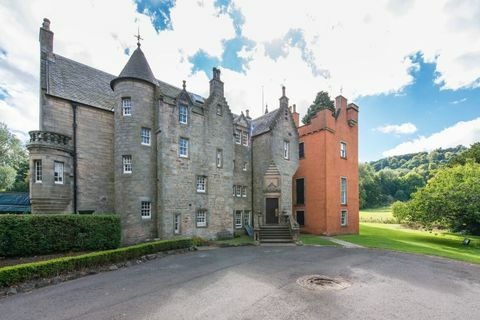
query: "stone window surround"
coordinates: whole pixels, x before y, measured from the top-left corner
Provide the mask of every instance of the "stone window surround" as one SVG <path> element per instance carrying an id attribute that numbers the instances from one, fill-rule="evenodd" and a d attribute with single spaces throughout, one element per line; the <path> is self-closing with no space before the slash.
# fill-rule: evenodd
<path id="1" fill-rule="evenodd" d="M 183 104 L 179 104 L 178 119 L 180 124 L 188 124 L 188 107 L 187 105 L 182 103 Z M 182 112 L 183 111 L 185 112 Z"/>
<path id="2" fill-rule="evenodd" d="M 216 153 L 216 167 L 218 168 L 222 168 L 223 166 L 223 149 L 217 148 Z"/>
<path id="3" fill-rule="evenodd" d="M 207 176 L 199 175 L 197 175 L 196 180 L 196 192 L 199 193 L 206 193 L 207 189 Z"/>
<path id="4" fill-rule="evenodd" d="M 64 163 L 59 161 L 54 161 L 54 183 L 57 184 L 64 184 Z"/>
<path id="5" fill-rule="evenodd" d="M 340 223 L 341 227 L 345 227 L 348 226 L 348 211 L 346 210 L 341 210 L 340 219 Z"/>
<path id="6" fill-rule="evenodd" d="M 284 140 L 283 143 L 283 159 L 288 160 L 290 159 L 290 142 L 288 140 Z"/>
<path id="7" fill-rule="evenodd" d="M 33 159 L 34 167 L 34 173 L 35 171 L 34 178 L 34 182 L 37 183 L 42 183 L 43 176 L 42 175 L 42 160 L 40 159 L 35 159 L 34 161 Z"/>
<path id="8" fill-rule="evenodd" d="M 234 224 L 236 229 L 241 229 L 243 225 L 243 221 L 242 216 L 243 211 L 241 210 L 235 210 L 234 217 Z"/>
<path id="9" fill-rule="evenodd" d="M 188 138 L 180 137 L 179 140 L 179 157 L 184 158 L 189 158 L 189 140 Z M 183 146 L 182 147 L 182 142 L 185 141 L 185 145 Z M 182 149 L 184 149 L 184 153 L 182 153 Z"/>
<path id="10" fill-rule="evenodd" d="M 151 201 L 150 201 L 146 199 L 141 199 L 141 218 L 144 219 L 151 219 Z"/>
<path id="11" fill-rule="evenodd" d="M 251 218 L 251 211 L 249 210 L 243 210 L 243 221 L 242 219 L 244 226 L 248 225 L 250 226 L 252 225 Z"/>
<path id="12" fill-rule="evenodd" d="M 174 234 L 176 235 L 181 234 L 181 215 L 180 213 L 176 213 L 175 215 L 174 213 Z"/>
<path id="13" fill-rule="evenodd" d="M 195 224 L 197 228 L 206 228 L 208 225 L 208 211 L 205 209 L 197 209 L 196 211 L 195 220 Z"/>
<path id="14" fill-rule="evenodd" d="M 122 115 L 125 116 L 131 116 L 132 114 L 132 105 L 131 98 L 129 97 L 123 97 L 121 98 L 122 108 Z"/>
<path id="15" fill-rule="evenodd" d="M 122 164 L 123 172 L 124 174 L 128 174 L 132 173 L 133 170 L 132 165 L 133 160 L 131 155 L 122 155 Z"/>
<path id="16" fill-rule="evenodd" d="M 346 197 L 348 196 L 347 192 L 347 188 L 348 184 L 347 177 L 343 176 L 341 177 L 340 178 L 340 201 L 341 205 L 347 205 L 348 198 Z"/>
<path id="17" fill-rule="evenodd" d="M 340 157 L 343 159 L 347 159 L 347 143 L 344 141 L 340 141 Z"/>
<path id="18" fill-rule="evenodd" d="M 151 130 L 150 128 L 142 127 L 141 130 L 141 144 L 146 146 L 150 146 L 151 144 Z"/>

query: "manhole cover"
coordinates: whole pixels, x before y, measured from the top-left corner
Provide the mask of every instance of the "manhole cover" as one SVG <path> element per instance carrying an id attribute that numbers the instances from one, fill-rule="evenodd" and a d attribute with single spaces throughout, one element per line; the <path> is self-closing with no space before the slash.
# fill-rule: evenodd
<path id="1" fill-rule="evenodd" d="M 297 279 L 297 284 L 305 288 L 312 290 L 339 290 L 344 289 L 352 285 L 347 281 L 341 278 L 333 278 L 321 275 L 308 275 Z"/>

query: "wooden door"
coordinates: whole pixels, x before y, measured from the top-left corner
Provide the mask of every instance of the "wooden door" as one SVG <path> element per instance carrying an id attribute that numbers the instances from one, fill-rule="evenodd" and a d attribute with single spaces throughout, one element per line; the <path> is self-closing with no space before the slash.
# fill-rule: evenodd
<path id="1" fill-rule="evenodd" d="M 278 224 L 278 198 L 266 198 L 266 224 Z"/>

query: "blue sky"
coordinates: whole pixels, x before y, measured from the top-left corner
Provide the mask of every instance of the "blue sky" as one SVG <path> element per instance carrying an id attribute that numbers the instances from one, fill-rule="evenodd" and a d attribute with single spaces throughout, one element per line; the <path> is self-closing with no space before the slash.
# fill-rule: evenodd
<path id="1" fill-rule="evenodd" d="M 248 108 L 254 117 L 262 113 L 262 87 L 264 92 L 264 102 L 271 109 L 277 108 L 281 85 L 286 85 L 291 104 L 295 103 L 302 117 L 318 91 L 327 90 L 332 98 L 342 92 L 345 97 L 360 106 L 360 160 L 367 161 L 390 155 L 429 150 L 461 144 L 467 145 L 480 140 L 480 25 L 480 2 L 468 0 L 374 0 L 304 1 L 294 4 L 270 0 L 261 1 L 235 0 L 115 0 L 71 2 L 56 0 L 35 0 L 27 4 L 12 0 L 5 0 L 0 3 L 0 19 L 5 22 L 0 34 L 0 119 L 21 136 L 38 127 L 38 29 L 44 16 L 49 17 L 55 35 L 54 52 L 113 74 L 118 74 L 137 44 L 133 36 L 139 27 L 143 38 L 142 47 L 157 78 L 179 86 L 186 79 L 188 90 L 206 96 L 212 67 L 220 67 L 226 90 L 226 96 L 232 111 L 238 113 Z"/>

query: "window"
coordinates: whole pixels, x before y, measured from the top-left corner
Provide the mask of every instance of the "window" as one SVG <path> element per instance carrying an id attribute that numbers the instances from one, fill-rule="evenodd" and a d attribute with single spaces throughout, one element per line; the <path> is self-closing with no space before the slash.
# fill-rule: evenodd
<path id="1" fill-rule="evenodd" d="M 181 215 L 179 214 L 175 214 L 174 219 L 174 234 L 180 234 L 181 219 Z"/>
<path id="2" fill-rule="evenodd" d="M 244 226 L 251 226 L 251 212 L 249 211 L 244 211 L 243 214 L 243 220 Z"/>
<path id="3" fill-rule="evenodd" d="M 34 179 L 35 183 L 42 183 L 42 160 L 34 160 L 34 172 L 35 172 L 34 176 L 35 180 Z"/>
<path id="4" fill-rule="evenodd" d="M 222 116 L 222 106 L 219 104 L 217 104 L 216 113 L 217 115 Z"/>
<path id="5" fill-rule="evenodd" d="M 236 195 L 236 185 L 233 185 L 233 197 L 237 196 Z"/>
<path id="6" fill-rule="evenodd" d="M 207 225 L 207 214 L 206 210 L 198 210 L 196 214 L 196 226 L 199 227 L 206 227 Z"/>
<path id="7" fill-rule="evenodd" d="M 132 173 L 132 156 L 130 155 L 123 155 L 122 157 L 123 169 L 123 173 Z"/>
<path id="8" fill-rule="evenodd" d="M 151 217 L 151 202 L 147 201 L 142 201 L 141 204 L 141 215 L 142 219 L 150 219 Z"/>
<path id="9" fill-rule="evenodd" d="M 244 146 L 248 146 L 248 133 L 246 131 L 242 131 L 241 133 L 241 137 L 242 143 Z"/>
<path id="10" fill-rule="evenodd" d="M 235 143 L 237 144 L 241 144 L 241 131 L 237 129 L 236 131 L 235 129 Z"/>
<path id="11" fill-rule="evenodd" d="M 300 160 L 302 158 L 304 158 L 304 143 L 302 142 L 300 143 L 299 144 L 299 156 Z"/>
<path id="12" fill-rule="evenodd" d="M 64 182 L 64 163 L 55 161 L 54 164 L 54 183 L 57 184 L 63 184 Z"/>
<path id="13" fill-rule="evenodd" d="M 347 146 L 345 142 L 341 142 L 340 145 L 340 154 L 341 158 L 346 158 L 347 156 L 347 149 L 346 151 Z"/>
<path id="14" fill-rule="evenodd" d="M 242 187 L 238 185 L 236 187 L 236 197 L 241 197 Z"/>
<path id="15" fill-rule="evenodd" d="M 341 204 L 343 205 L 347 204 L 347 178 L 345 177 L 341 177 Z"/>
<path id="16" fill-rule="evenodd" d="M 247 197 L 247 188 L 248 187 L 244 186 L 242 188 L 242 197 Z"/>
<path id="17" fill-rule="evenodd" d="M 240 210 L 236 210 L 235 213 L 235 228 L 240 229 L 238 228 L 242 228 L 242 211 Z"/>
<path id="18" fill-rule="evenodd" d="M 283 153 L 284 159 L 289 159 L 289 143 L 288 141 L 284 141 L 283 146 Z"/>
<path id="19" fill-rule="evenodd" d="M 141 131 L 141 144 L 144 145 L 148 145 L 148 147 L 151 143 L 151 130 L 148 128 L 143 128 L 142 126 Z"/>
<path id="20" fill-rule="evenodd" d="M 347 226 L 348 222 L 348 214 L 346 210 L 342 210 L 341 213 L 341 226 Z"/>
<path id="21" fill-rule="evenodd" d="M 247 162 L 244 162 L 243 165 L 242 171 L 243 169 L 243 171 L 247 171 Z"/>
<path id="22" fill-rule="evenodd" d="M 129 98 L 122 98 L 122 108 L 123 116 L 130 116 L 132 111 L 132 106 L 131 99 Z"/>
<path id="23" fill-rule="evenodd" d="M 179 108 L 179 122 L 183 124 L 187 124 L 188 122 L 188 109 L 186 105 L 180 105 Z"/>
<path id="24" fill-rule="evenodd" d="M 206 192 L 206 188 L 207 178 L 204 176 L 197 176 L 196 187 L 196 191 L 201 193 L 205 193 Z"/>
<path id="25" fill-rule="evenodd" d="M 298 205 L 303 204 L 305 203 L 304 188 L 304 179 L 302 178 L 298 179 L 296 179 L 296 204 Z"/>
<path id="26" fill-rule="evenodd" d="M 217 149 L 216 156 L 216 167 L 218 168 L 222 168 L 223 164 L 223 150 L 221 149 Z"/>
<path id="27" fill-rule="evenodd" d="M 188 157 L 188 153 L 189 143 L 188 139 L 184 138 L 180 138 L 179 143 L 179 156 L 182 157 L 186 158 Z"/>
<path id="28" fill-rule="evenodd" d="M 301 226 L 304 226 L 305 224 L 305 222 L 304 211 L 296 211 L 296 219 L 297 223 Z"/>

